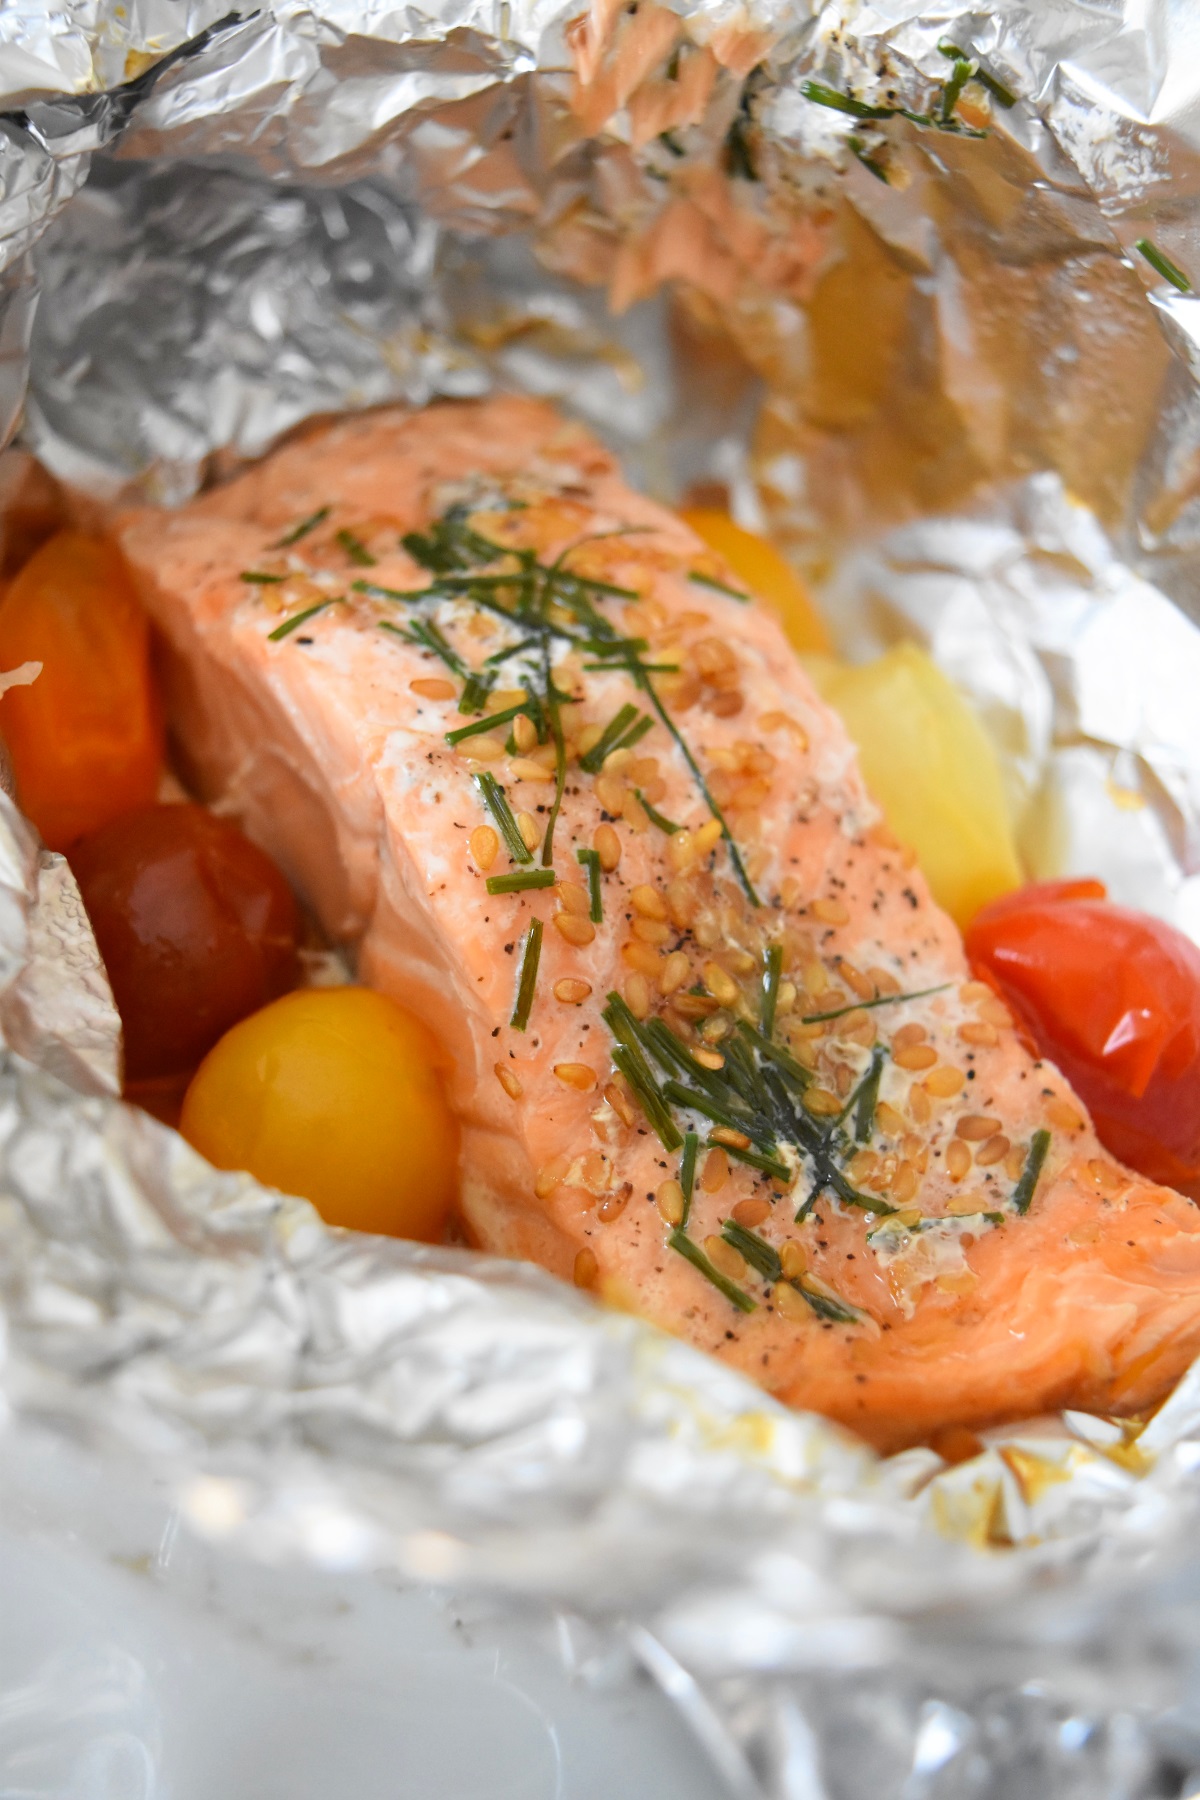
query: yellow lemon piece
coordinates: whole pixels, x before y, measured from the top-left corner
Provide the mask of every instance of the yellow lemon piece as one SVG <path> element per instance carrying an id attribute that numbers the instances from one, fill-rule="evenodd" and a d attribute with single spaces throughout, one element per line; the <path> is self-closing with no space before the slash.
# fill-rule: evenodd
<path id="1" fill-rule="evenodd" d="M 864 777 L 896 837 L 913 848 L 936 900 L 963 927 L 985 902 L 1020 885 L 1023 879 L 997 755 L 990 738 L 962 694 L 925 652 L 912 643 L 902 643 L 867 665 L 852 667 L 817 658 L 805 665 L 825 699 L 840 714 L 857 747 Z"/>
<path id="2" fill-rule="evenodd" d="M 832 647 L 828 630 L 800 579 L 781 553 L 765 538 L 739 527 L 724 511 L 713 508 L 687 508 L 680 515 L 691 529 L 722 558 L 737 579 L 747 590 L 776 611 L 793 646 L 800 651 L 827 651 Z"/>
<path id="3" fill-rule="evenodd" d="M 180 1131 L 216 1167 L 247 1170 L 263 1183 L 310 1200 L 328 1223 L 363 1231 L 433 1241 L 438 1238 L 456 1192 L 458 1133 L 444 1095 L 436 1045 L 420 1022 L 389 998 L 358 986 L 292 992 L 234 1026 L 207 1055 L 193 1078 L 184 1101 Z"/>

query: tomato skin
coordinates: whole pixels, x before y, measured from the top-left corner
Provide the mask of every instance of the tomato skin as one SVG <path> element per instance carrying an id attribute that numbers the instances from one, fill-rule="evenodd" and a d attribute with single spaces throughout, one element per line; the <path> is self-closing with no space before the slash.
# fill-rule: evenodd
<path id="1" fill-rule="evenodd" d="M 968 955 L 980 974 L 998 988 L 1042 1052 L 1060 1067 L 1089 1108 L 1100 1139 L 1115 1156 L 1147 1177 L 1200 1195 L 1200 949 L 1170 925 L 1107 900 L 1099 882 L 1057 882 L 1031 885 L 982 909 L 964 934 Z"/>
<path id="2" fill-rule="evenodd" d="M 274 863 L 235 826 L 194 804 L 146 806 L 111 822 L 74 845 L 70 858 L 124 1024 L 126 1083 L 190 1073 L 228 1027 L 296 984 L 300 919 L 290 888 Z"/>
<path id="3" fill-rule="evenodd" d="M 440 1054 L 434 1040 L 416 1018 L 383 994 L 358 987 L 301 990 L 282 998 L 234 1027 L 212 1050 L 196 1074 L 185 1097 L 180 1130 L 217 1167 L 248 1170 L 260 1181 L 311 1200 L 327 1223 L 353 1229 L 436 1242 L 457 1193 L 458 1132 L 443 1092 Z"/>
<path id="4" fill-rule="evenodd" d="M 81 835 L 154 798 L 162 765 L 163 721 L 152 677 L 149 627 L 118 551 L 105 541 L 71 529 L 52 536 L 24 565 L 0 600 L 0 668 L 10 670 L 28 661 L 41 661 L 43 671 L 30 686 L 11 689 L 0 698 L 0 729 L 11 753 L 20 804 L 51 849 L 65 849 Z"/>

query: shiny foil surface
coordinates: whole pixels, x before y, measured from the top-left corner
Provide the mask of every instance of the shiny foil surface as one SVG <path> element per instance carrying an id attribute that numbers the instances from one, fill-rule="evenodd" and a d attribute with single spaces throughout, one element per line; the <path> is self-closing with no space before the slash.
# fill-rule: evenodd
<path id="1" fill-rule="evenodd" d="M 666 500 L 719 483 L 745 523 L 769 525 L 821 590 L 851 655 L 915 634 L 974 699 L 1004 754 L 1025 860 L 1037 874 L 1082 869 L 1200 937 L 1200 301 L 1200 15 L 1188 5 L 1016 0 L 975 12 L 908 1 L 567 7 L 561 0 L 225 5 L 23 2 L 0 11 L 0 423 L 78 493 L 178 501 L 312 413 L 513 386 L 560 399 L 617 447 L 633 477 Z M 186 1527 L 263 1561 L 386 1571 L 564 1609 L 564 1644 L 629 1650 L 681 1709 L 734 1794 L 792 1800 L 1180 1796 L 1200 1768 L 1194 1532 L 1200 1486 L 1200 1376 L 1193 1372 L 1145 1430 L 1073 1414 L 990 1435 L 984 1453 L 951 1469 L 929 1450 L 880 1461 L 825 1422 L 786 1412 L 715 1363 L 518 1265 L 327 1231 L 308 1206 L 207 1168 L 173 1133 L 120 1103 L 118 1025 L 73 882 L 0 797 L 0 1278 L 5 1416 L 169 1489 Z"/>

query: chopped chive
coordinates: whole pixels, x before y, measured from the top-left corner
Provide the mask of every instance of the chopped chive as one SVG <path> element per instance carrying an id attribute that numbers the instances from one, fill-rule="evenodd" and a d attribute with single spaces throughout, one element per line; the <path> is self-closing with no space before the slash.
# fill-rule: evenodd
<path id="1" fill-rule="evenodd" d="M 528 1026 L 536 985 L 543 934 L 543 922 L 536 918 L 531 922 L 526 936 L 520 971 L 516 998 L 510 1023 L 513 1028 L 524 1031 Z"/>
<path id="2" fill-rule="evenodd" d="M 1011 1195 L 1012 1204 L 1017 1214 L 1024 1215 L 1029 1210 L 1051 1142 L 1051 1133 L 1046 1128 L 1039 1128 L 1033 1135 L 1025 1166 L 1018 1182 Z"/>
<path id="3" fill-rule="evenodd" d="M 640 1104 L 649 1124 L 669 1152 L 677 1151 L 682 1145 L 682 1138 L 655 1084 L 644 1059 L 627 1045 L 618 1043 L 612 1050 L 612 1061 L 629 1084 Z"/>
<path id="4" fill-rule="evenodd" d="M 416 619 L 409 628 L 411 640 L 435 654 L 453 674 L 464 680 L 468 678 L 469 672 L 462 660 L 449 644 L 436 624 L 431 621 Z"/>
<path id="5" fill-rule="evenodd" d="M 711 1138 L 706 1141 L 706 1148 L 713 1149 L 719 1148 L 725 1151 L 726 1155 L 783 1183 L 791 1183 L 793 1176 L 792 1170 L 780 1160 L 748 1149 L 743 1149 Z"/>
<path id="6" fill-rule="evenodd" d="M 884 1051 L 878 1046 L 873 1053 L 870 1067 L 858 1090 L 854 1115 L 854 1135 L 856 1142 L 862 1144 L 867 1142 L 872 1135 L 884 1060 Z"/>
<path id="7" fill-rule="evenodd" d="M 805 1277 L 799 1277 L 790 1283 L 804 1298 L 817 1316 L 830 1322 L 841 1323 L 858 1323 L 863 1315 L 847 1303 L 813 1288 Z"/>
<path id="8" fill-rule="evenodd" d="M 461 714 L 478 713 L 485 707 L 491 691 L 492 683 L 491 678 L 473 671 L 467 678 L 458 701 L 458 710 Z"/>
<path id="9" fill-rule="evenodd" d="M 740 1225 L 732 1219 L 726 1219 L 722 1226 L 722 1236 L 769 1283 L 776 1283 L 783 1276 L 780 1258 L 774 1247 L 756 1233 Z"/>
<path id="10" fill-rule="evenodd" d="M 1192 293 L 1192 284 L 1182 270 L 1173 262 L 1148 239 L 1142 238 L 1136 241 L 1135 247 L 1147 262 L 1163 277 L 1180 292 L 1187 294 Z"/>
<path id="11" fill-rule="evenodd" d="M 874 177 L 885 185 L 891 185 L 886 166 L 877 158 L 871 155 L 862 139 L 853 133 L 845 140 L 859 162 L 871 172 Z"/>
<path id="12" fill-rule="evenodd" d="M 758 1031 L 743 1021 L 739 1021 L 738 1028 L 746 1040 L 752 1044 L 796 1086 L 803 1089 L 811 1085 L 814 1075 L 794 1058 L 783 1046 L 770 1042 Z"/>
<path id="13" fill-rule="evenodd" d="M 782 971 L 783 949 L 780 943 L 770 945 L 766 953 L 762 985 L 762 1000 L 760 1025 L 763 1036 L 770 1039 L 773 1034 L 779 987 Z"/>
<path id="14" fill-rule="evenodd" d="M 966 62 L 972 65 L 974 78 L 1006 109 L 1012 109 L 1016 104 L 1016 96 L 1006 87 L 982 67 L 977 58 L 969 57 L 966 51 L 948 40 L 940 40 L 936 47 L 944 57 L 957 62 Z"/>
<path id="15" fill-rule="evenodd" d="M 756 1302 L 740 1288 L 717 1270 L 701 1249 L 677 1227 L 670 1234 L 668 1240 L 669 1246 L 683 1256 L 720 1292 L 739 1310 L 748 1314 L 756 1309 Z"/>
<path id="16" fill-rule="evenodd" d="M 323 522 L 329 515 L 331 508 L 328 504 L 315 511 L 300 522 L 276 543 L 272 548 L 286 548 L 296 543 Z"/>
<path id="17" fill-rule="evenodd" d="M 360 593 L 368 597 L 404 602 L 417 600 L 428 597 L 434 590 L 430 589 L 401 590 L 395 589 L 362 579 L 356 579 L 351 585 L 352 591 Z"/>
<path id="18" fill-rule="evenodd" d="M 836 90 L 823 83 L 812 80 L 805 80 L 799 85 L 803 97 L 815 103 L 857 118 L 881 120 L 896 116 L 896 108 L 874 107 Z"/>
<path id="19" fill-rule="evenodd" d="M 854 1004 L 829 1011 L 801 1017 L 800 1023 L 805 1024 L 821 1023 L 833 1020 L 859 1010 L 867 1010 L 905 1002 L 937 994 L 946 990 L 951 984 L 947 983 L 924 990 L 880 996 L 869 1000 L 857 1000 Z"/>
<path id="20" fill-rule="evenodd" d="M 559 697 L 549 665 L 549 653 L 547 644 L 543 651 L 546 692 L 546 709 L 548 722 L 555 749 L 555 792 L 548 816 L 542 847 L 541 859 L 543 866 L 550 867 L 553 859 L 553 839 L 565 792 L 566 770 L 566 753 L 559 706 Z"/>
<path id="21" fill-rule="evenodd" d="M 748 1121 L 745 1117 L 723 1105 L 707 1093 L 687 1086 L 671 1075 L 663 1084 L 663 1094 L 676 1105 L 698 1112 L 718 1125 L 743 1134 L 753 1140 L 761 1134 L 754 1121 Z"/>
<path id="22" fill-rule="evenodd" d="M 299 627 L 334 603 L 334 599 L 330 598 L 319 602 L 297 614 L 293 615 L 267 634 L 269 641 L 277 642 L 285 638 Z"/>
<path id="23" fill-rule="evenodd" d="M 690 1130 L 685 1133 L 678 1178 L 684 1195 L 684 1210 L 680 1228 L 686 1230 L 691 1208 L 699 1143 L 698 1134 Z"/>
<path id="24" fill-rule="evenodd" d="M 497 726 L 509 723 L 527 709 L 527 702 L 522 702 L 516 705 L 491 715 L 474 720 L 469 724 L 445 733 L 446 742 L 453 746 L 475 735 L 482 734 Z"/>
<path id="25" fill-rule="evenodd" d="M 737 590 L 713 577 L 693 569 L 688 571 L 688 579 L 694 583 L 718 592 L 743 604 L 751 604 L 752 596 L 745 592 Z"/>
<path id="26" fill-rule="evenodd" d="M 375 566 L 376 560 L 366 549 L 362 542 L 348 529 L 344 528 L 337 531 L 335 535 L 338 544 L 356 565 L 363 567 Z"/>
<path id="27" fill-rule="evenodd" d="M 591 848 L 577 848 L 576 853 L 577 862 L 588 869 L 588 881 L 590 901 L 590 919 L 592 923 L 602 923 L 603 917 L 600 856 L 598 852 Z"/>
<path id="28" fill-rule="evenodd" d="M 283 583 L 288 577 L 283 574 L 251 570 L 243 570 L 239 578 L 244 582 L 257 585 L 273 585 Z"/>
<path id="29" fill-rule="evenodd" d="M 520 864 L 529 864 L 532 860 L 532 854 L 523 839 L 508 803 L 503 789 L 489 772 L 481 772 L 472 776 L 485 806 L 497 827 L 512 859 Z"/>
<path id="30" fill-rule="evenodd" d="M 490 895 L 501 895 L 519 893 L 524 891 L 552 887 L 557 879 L 552 868 L 526 868 L 487 878 L 486 887 Z"/>
<path id="31" fill-rule="evenodd" d="M 580 767 L 590 774 L 598 773 L 606 756 L 615 748 L 622 734 L 638 717 L 638 708 L 628 702 L 618 712 L 605 728 L 595 745 L 579 758 Z"/>
<path id="32" fill-rule="evenodd" d="M 641 789 L 634 787 L 634 794 L 644 809 L 650 822 L 658 829 L 667 835 L 672 836 L 681 829 L 679 825 L 671 821 L 659 812 L 655 808 L 646 798 Z"/>
<path id="33" fill-rule="evenodd" d="M 975 72 L 975 63 L 963 57 L 954 58 L 951 75 L 944 85 L 940 110 L 942 121 L 949 121 L 953 116 L 957 102 L 964 88 Z"/>

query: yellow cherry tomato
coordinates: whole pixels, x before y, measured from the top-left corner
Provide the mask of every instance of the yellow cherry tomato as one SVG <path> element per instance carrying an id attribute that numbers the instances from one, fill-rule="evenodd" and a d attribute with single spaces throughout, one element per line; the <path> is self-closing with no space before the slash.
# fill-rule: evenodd
<path id="1" fill-rule="evenodd" d="M 936 900 L 963 927 L 984 903 L 1020 885 L 1023 879 L 997 755 L 983 727 L 957 688 L 918 646 L 904 642 L 866 666 L 850 667 L 819 657 L 805 664 L 823 696 L 841 716 L 857 746 L 863 775 L 897 837 L 913 848 Z"/>
<path id="2" fill-rule="evenodd" d="M 739 527 L 724 511 L 713 508 L 689 508 L 681 510 L 681 517 L 700 538 L 717 552 L 746 589 L 776 611 L 793 646 L 800 651 L 828 652 L 832 644 L 826 627 L 799 577 L 778 550 L 765 538 Z"/>
<path id="3" fill-rule="evenodd" d="M 456 1193 L 458 1133 L 444 1095 L 436 1044 L 419 1021 L 387 997 L 358 986 L 295 991 L 235 1025 L 205 1057 L 187 1090 L 179 1129 L 198 1151 L 219 1168 L 247 1170 L 265 1184 L 310 1200 L 328 1223 L 362 1231 L 436 1241 Z"/>

